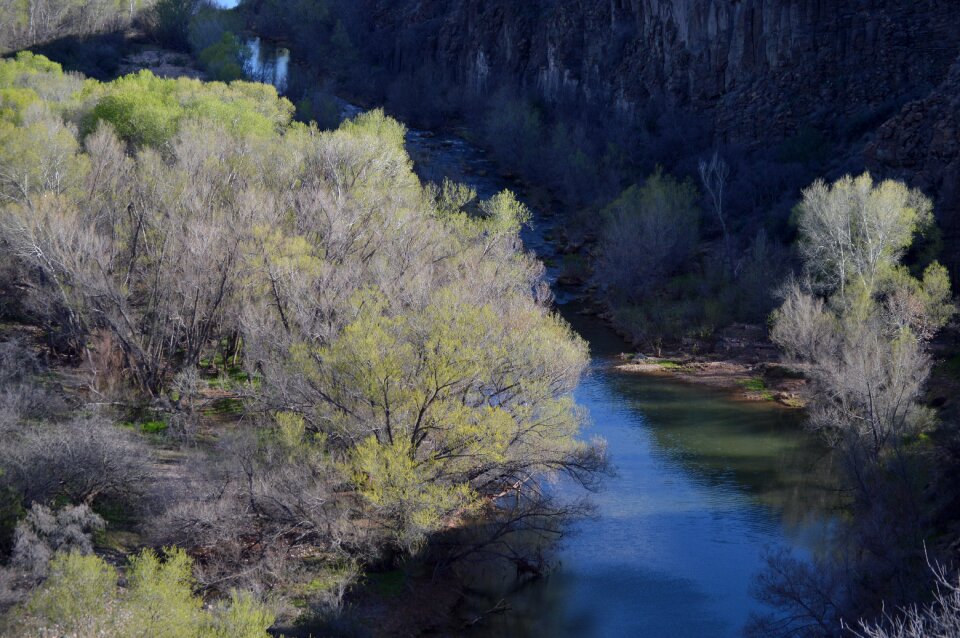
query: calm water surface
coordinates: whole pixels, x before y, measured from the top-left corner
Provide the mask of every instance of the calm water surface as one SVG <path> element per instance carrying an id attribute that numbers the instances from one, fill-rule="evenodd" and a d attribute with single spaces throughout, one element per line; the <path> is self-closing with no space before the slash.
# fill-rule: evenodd
<path id="1" fill-rule="evenodd" d="M 255 81 L 274 85 L 281 94 L 286 90 L 289 76 L 290 52 L 287 48 L 264 43 L 259 37 L 255 37 L 244 40 L 244 58 L 243 62 L 245 75 L 250 79 Z"/>
<path id="2" fill-rule="evenodd" d="M 718 391 L 662 378 L 627 374 L 614 370 L 615 356 L 625 345 L 597 320 L 579 314 L 575 293 L 553 286 L 559 310 L 590 343 L 593 356 L 590 371 L 576 391 L 577 402 L 588 410 L 592 421 L 587 435 L 605 438 L 618 473 L 593 497 L 599 516 L 579 523 L 559 551 L 559 567 L 548 578 L 517 588 L 506 579 L 490 583 L 490 596 L 474 601 L 478 610 L 490 609 L 506 594 L 514 611 L 495 616 L 474 634 L 480 636 L 558 637 L 627 636 L 671 637 L 738 636 L 751 613 L 764 610 L 748 593 L 768 549 L 785 545 L 805 557 L 823 549 L 838 503 L 831 458 L 815 439 L 801 430 L 800 415 L 772 404 L 736 401 Z M 469 184 L 484 198 L 510 186 L 479 150 L 458 137 L 411 130 L 407 145 L 421 178 L 439 182 L 445 177 Z M 251 40 L 248 74 L 284 88 L 290 52 L 266 46 Z M 533 228 L 523 231 L 524 244 L 547 263 L 547 278 L 554 284 L 560 259 L 548 238 L 556 221 L 535 213 Z M 360 109 L 345 104 L 344 116 L 354 116 Z"/>
<path id="3" fill-rule="evenodd" d="M 670 637 L 739 636 L 751 613 L 765 611 L 750 595 L 750 586 L 769 548 L 790 547 L 803 557 L 824 549 L 839 501 L 831 458 L 815 438 L 803 431 L 800 414 L 771 403 L 736 401 L 723 392 L 665 378 L 627 374 L 614 369 L 617 354 L 626 348 L 622 341 L 596 319 L 579 313 L 576 293 L 555 285 L 561 259 L 548 238 L 557 221 L 535 211 L 533 227 L 523 232 L 524 245 L 545 260 L 560 312 L 591 345 L 591 370 L 576 391 L 577 402 L 589 411 L 592 423 L 586 435 L 605 438 L 618 474 L 592 497 L 598 508 L 598 517 L 578 524 L 559 552 L 560 567 L 547 578 L 516 590 L 506 576 L 485 599 L 475 601 L 478 612 L 492 608 L 506 593 L 514 612 L 492 617 L 476 636 L 631 636 Z M 441 181 L 445 177 L 471 185 L 485 198 L 508 186 L 481 151 L 457 137 L 413 130 L 408 136 L 408 147 L 423 180 Z"/>

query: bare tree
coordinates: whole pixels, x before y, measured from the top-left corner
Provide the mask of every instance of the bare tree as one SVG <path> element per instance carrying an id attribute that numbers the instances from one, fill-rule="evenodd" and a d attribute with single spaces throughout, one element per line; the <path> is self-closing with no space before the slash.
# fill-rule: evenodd
<path id="1" fill-rule="evenodd" d="M 701 181 L 708 195 L 712 209 L 721 227 L 724 249 L 723 263 L 728 270 L 732 268 L 732 242 L 724 208 L 724 193 L 730 173 L 729 166 L 716 150 L 709 160 L 701 159 L 698 166 Z"/>
<path id="2" fill-rule="evenodd" d="M 21 494 L 25 503 L 49 504 L 59 499 L 72 503 L 92 503 L 101 499 L 110 499 L 133 506 L 148 488 L 151 477 L 150 456 L 144 444 L 131 433 L 113 425 L 101 417 L 79 417 L 65 423 L 26 426 L 14 434 L 8 433 L 0 454 L 0 465 L 6 469 L 0 480 Z"/>
<path id="3" fill-rule="evenodd" d="M 897 613 L 885 613 L 881 619 L 873 622 L 861 621 L 858 629 L 851 628 L 851 634 L 859 638 L 950 638 L 960 635 L 960 579 L 950 576 L 942 566 L 931 567 L 935 578 L 933 602 L 925 606 L 914 605 L 906 608 Z"/>
<path id="4" fill-rule="evenodd" d="M 69 552 L 74 551 L 84 554 L 89 554 L 93 552 L 92 534 L 105 528 L 105 521 L 85 504 L 75 506 L 68 505 L 58 510 L 52 510 L 42 504 L 34 503 L 23 520 L 17 524 L 11 565 L 33 580 L 38 581 L 45 577 L 50 560 L 57 551 Z"/>

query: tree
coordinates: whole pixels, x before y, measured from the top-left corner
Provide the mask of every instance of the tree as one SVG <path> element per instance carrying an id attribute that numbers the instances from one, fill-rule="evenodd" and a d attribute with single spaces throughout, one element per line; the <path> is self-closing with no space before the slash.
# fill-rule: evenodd
<path id="1" fill-rule="evenodd" d="M 862 460 L 875 465 L 887 449 L 896 448 L 930 422 L 930 414 L 918 402 L 931 367 L 924 344 L 945 324 L 953 312 L 945 270 L 936 262 L 927 267 L 922 279 L 913 278 L 900 263 L 915 234 L 930 222 L 931 203 L 919 193 L 891 181 L 874 186 L 868 174 L 855 179 L 847 177 L 830 186 L 819 181 L 806 191 L 797 210 L 801 252 L 810 282 L 807 286 L 794 282 L 787 285 L 784 304 L 773 315 L 771 337 L 791 357 L 805 364 L 817 385 L 811 423 L 846 445 L 859 474 Z"/>
<path id="2" fill-rule="evenodd" d="M 631 186 L 603 211 L 604 223 L 600 245 L 600 253 L 595 266 L 595 279 L 597 283 L 608 288 L 612 297 L 620 300 L 639 301 L 655 293 L 668 277 L 689 264 L 698 240 L 699 212 L 696 206 L 697 193 L 691 182 L 681 182 L 664 174 L 659 168 L 641 187 Z"/>
<path id="3" fill-rule="evenodd" d="M 114 600 L 117 593 L 116 572 L 99 557 L 72 552 L 57 554 L 50 563 L 48 579 L 40 589 L 35 592 L 24 606 L 11 612 L 12 625 L 18 630 L 36 635 L 109 635 L 114 613 Z"/>
<path id="4" fill-rule="evenodd" d="M 185 51 L 189 50 L 189 44 L 188 36 L 191 19 L 196 13 L 200 5 L 199 0 L 158 0 L 153 6 L 149 14 L 150 30 L 159 43 L 166 47 Z"/>
<path id="5" fill-rule="evenodd" d="M 943 638 L 960 635 L 960 581 L 954 581 L 947 574 L 945 569 L 939 566 L 933 568 L 935 583 L 933 601 L 926 606 L 912 605 L 894 614 L 885 613 L 881 619 L 871 622 L 861 621 L 859 629 L 849 628 L 852 634 L 858 638 Z"/>
<path id="6" fill-rule="evenodd" d="M 57 554 L 50 563 L 50 576 L 25 604 L 12 611 L 8 622 L 20 635 L 55 636 L 65 635 L 102 636 L 109 638 L 156 636 L 174 638 L 266 638 L 266 631 L 274 623 L 274 615 L 248 593 L 232 591 L 228 600 L 208 609 L 203 608 L 203 600 L 193 594 L 192 561 L 182 550 L 171 548 L 166 550 L 162 558 L 149 549 L 130 559 L 125 587 L 119 588 L 117 571 L 99 557 L 75 552 Z"/>
<path id="7" fill-rule="evenodd" d="M 137 2 L 116 2 L 112 0 L 86 0 L 82 2 L 74 0 L 3 0 L 0 4 L 0 53 L 31 47 L 69 36 L 83 36 L 120 29 L 129 24 L 136 16 Z"/>
<path id="8" fill-rule="evenodd" d="M 125 403 L 176 412 L 191 407 L 214 365 L 243 407 L 244 422 L 215 446 L 201 446 L 183 463 L 150 527 L 157 545 L 179 543 L 205 557 L 195 572 L 203 585 L 270 589 L 295 581 L 310 592 L 310 606 L 318 612 L 335 611 L 367 561 L 422 550 L 450 527 L 469 526 L 503 542 L 503 527 L 518 539 L 527 530 L 558 536 L 563 522 L 584 508 L 549 497 L 543 482 L 563 472 L 591 488 L 606 467 L 603 443 L 579 439 L 583 418 L 571 395 L 587 363 L 586 345 L 551 310 L 542 265 L 523 252 L 519 233 L 530 211 L 506 190 L 478 203 L 469 189 L 448 186 L 445 194 L 423 187 L 405 150 L 406 129 L 379 110 L 361 115 L 330 132 L 290 122 L 291 106 L 269 87 L 242 82 L 206 84 L 186 79 L 162 80 L 144 72 L 109 83 L 63 83 L 60 68 L 20 59 L 0 62 L 0 90 L 30 86 L 0 119 L 19 153 L 0 152 L 0 240 L 11 248 L 33 310 L 48 327 L 64 326 L 66 351 L 98 370 L 110 368 L 140 393 L 124 392 Z M 4 483 L 16 490 L 23 503 L 134 501 L 151 482 L 151 458 L 135 435 L 101 418 L 45 419 L 34 427 L 24 427 L 19 406 L 0 413 L 11 424 L 0 453 Z M 171 595 L 167 604 L 189 622 L 192 600 Z M 122 609 L 139 600 L 134 589 L 120 594 Z M 90 390 L 107 391 L 98 372 Z M 39 153 L 45 135 L 58 143 Z M 464 550 L 445 548 L 445 556 L 464 556 Z M 484 545 L 473 537 L 467 550 Z M 64 125 L 64 114 L 81 126 Z"/>
<path id="9" fill-rule="evenodd" d="M 721 227 L 724 251 L 722 261 L 728 271 L 732 268 L 733 248 L 731 241 L 731 234 L 728 228 L 724 205 L 725 191 L 730 173 L 729 165 L 719 156 L 719 151 L 715 151 L 709 160 L 700 159 L 698 166 L 701 181 L 709 197 L 709 201 Z"/>
<path id="10" fill-rule="evenodd" d="M 77 417 L 65 423 L 29 424 L 6 434 L 4 445 L 0 450 L 0 464 L 5 472 L 0 478 L 2 485 L 12 488 L 26 505 L 34 503 L 49 504 L 61 501 L 90 504 L 108 502 L 134 507 L 149 485 L 151 473 L 148 451 L 144 443 L 128 431 L 122 430 L 101 417 Z"/>
<path id="11" fill-rule="evenodd" d="M 890 180 L 875 184 L 868 172 L 856 178 L 847 176 L 830 185 L 820 180 L 804 191 L 797 213 L 798 228 L 800 235 L 799 248 L 811 280 L 819 293 L 828 296 L 837 291 L 843 296 L 850 285 L 857 285 L 870 295 L 890 276 L 913 241 L 915 235 L 922 232 L 933 223 L 931 201 L 918 191 L 909 189 L 902 183 Z"/>
<path id="12" fill-rule="evenodd" d="M 58 552 L 68 553 L 75 552 L 85 555 L 91 554 L 93 550 L 91 535 L 105 528 L 105 521 L 86 505 L 73 506 L 69 505 L 55 512 L 35 502 L 23 520 L 17 524 L 15 539 L 11 564 L 14 568 L 26 572 L 30 578 L 38 580 L 48 575 L 50 559 Z"/>
<path id="13" fill-rule="evenodd" d="M 842 535 L 832 553 L 812 566 L 787 556 L 774 557 L 760 584 L 760 597 L 782 610 L 781 617 L 758 619 L 757 628 L 771 630 L 773 635 L 819 635 L 840 630 L 841 619 L 860 616 L 876 598 L 912 599 L 919 579 L 914 570 L 921 541 L 929 535 L 919 503 L 927 480 L 920 466 L 928 461 L 917 453 L 918 435 L 935 424 L 934 412 L 923 404 L 923 389 L 932 368 L 927 343 L 954 313 L 946 271 L 934 261 L 918 279 L 900 262 L 916 235 L 928 222 L 931 204 L 920 194 L 892 181 L 874 185 L 868 174 L 855 179 L 847 177 L 830 186 L 819 182 L 806 191 L 796 212 L 806 279 L 786 284 L 783 304 L 772 316 L 771 338 L 811 379 L 810 423 L 838 450 L 853 489 L 855 513 L 837 532 Z M 863 625 L 867 636 L 884 635 L 878 626 Z"/>

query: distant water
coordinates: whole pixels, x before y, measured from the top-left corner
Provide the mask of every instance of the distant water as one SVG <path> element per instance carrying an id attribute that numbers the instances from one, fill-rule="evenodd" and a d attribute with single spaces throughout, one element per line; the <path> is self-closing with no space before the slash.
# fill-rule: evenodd
<path id="1" fill-rule="evenodd" d="M 278 92 L 282 93 L 286 90 L 289 76 L 290 52 L 287 48 L 265 45 L 258 36 L 244 40 L 244 73 L 249 79 L 267 84 L 271 84 L 277 88 Z"/>
<path id="2" fill-rule="evenodd" d="M 243 39 L 243 62 L 244 72 L 248 79 L 274 85 L 281 94 L 286 90 L 289 76 L 290 50 L 262 42 L 260 37 Z M 240 4 L 240 0 L 213 0 L 214 5 L 222 9 L 234 9 Z"/>

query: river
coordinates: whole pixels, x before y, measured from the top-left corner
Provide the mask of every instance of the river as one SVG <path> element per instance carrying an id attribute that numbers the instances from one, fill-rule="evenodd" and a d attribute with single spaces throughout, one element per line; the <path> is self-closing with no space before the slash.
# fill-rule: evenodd
<path id="1" fill-rule="evenodd" d="M 800 414 L 770 403 L 738 401 L 719 391 L 666 379 L 618 372 L 611 366 L 625 345 L 597 319 L 581 314 L 575 293 L 556 285 L 559 257 L 548 238 L 556 220 L 535 210 L 532 226 L 523 232 L 524 245 L 545 261 L 559 311 L 591 345 L 592 360 L 589 372 L 576 391 L 576 399 L 592 416 L 588 434 L 605 438 L 618 473 L 593 497 L 599 516 L 578 523 L 558 552 L 558 567 L 548 576 L 517 589 L 511 581 L 487 583 L 488 597 L 472 601 L 478 610 L 488 609 L 506 595 L 513 611 L 492 616 L 473 635 L 578 637 L 607 636 L 719 637 L 739 635 L 751 614 L 764 608 L 750 596 L 751 582 L 764 565 L 765 551 L 784 546 L 805 557 L 824 548 L 838 502 L 829 453 L 803 429 Z M 421 179 L 439 181 L 445 177 L 471 185 L 483 198 L 510 186 L 478 149 L 455 135 L 409 130 L 408 148 Z M 290 59 L 285 49 L 265 55 L 263 45 L 257 40 L 248 43 L 260 68 L 250 68 L 251 76 L 281 83 L 276 60 L 282 57 L 284 71 Z M 358 112 L 349 106 L 346 116 Z"/>

